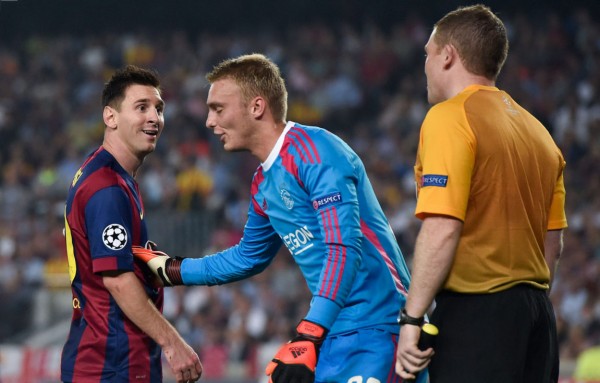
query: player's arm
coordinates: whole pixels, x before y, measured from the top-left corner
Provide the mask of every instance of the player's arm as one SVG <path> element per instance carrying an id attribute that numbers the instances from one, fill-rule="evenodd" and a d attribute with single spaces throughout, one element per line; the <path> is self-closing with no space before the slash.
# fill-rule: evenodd
<path id="1" fill-rule="evenodd" d="M 544 254 L 550 273 L 550 288 L 551 288 L 555 273 L 558 267 L 558 263 L 563 249 L 563 229 L 567 227 L 567 221 L 565 211 L 565 196 L 564 177 L 562 169 L 560 175 L 557 179 L 550 208 L 548 220 L 548 229 L 544 241 Z M 562 165 L 564 169 L 564 160 Z"/>
<path id="2" fill-rule="evenodd" d="M 420 318 L 424 316 L 449 273 L 452 265 L 456 248 L 458 244 L 463 225 L 462 221 L 451 217 L 433 215 L 425 218 L 423 222 L 416 241 L 412 272 L 412 278 L 404 311 L 411 317 Z M 420 326 L 404 325 L 400 330 L 397 353 L 396 371 L 404 379 L 414 378 L 414 373 L 426 367 L 433 351 L 420 351 L 417 347 L 420 331 Z"/>
<path id="3" fill-rule="evenodd" d="M 549 268 L 550 272 L 550 288 L 551 288 L 555 273 L 558 267 L 559 259 L 562 253 L 563 247 L 563 229 L 557 230 L 551 230 L 547 231 L 544 242 L 544 248 L 545 258 Z"/>
<path id="4" fill-rule="evenodd" d="M 238 244 L 221 252 L 196 259 L 187 258 L 182 263 L 181 269 L 183 282 L 187 285 L 215 285 L 233 282 L 253 276 L 263 271 L 272 261 L 282 244 L 281 238 L 277 234 L 266 217 L 256 213 L 251 205 L 248 214 L 248 218 L 245 225 L 242 238 Z"/>
<path id="5" fill-rule="evenodd" d="M 160 345 L 171 368 L 178 382 L 189 380 L 197 381 L 202 373 L 202 368 L 199 358 L 192 348 L 186 343 L 171 324 L 161 314 L 147 295 L 141 283 L 133 272 L 121 272 L 114 271 L 102 273 L 103 283 L 125 315 L 138 327 Z"/>
<path id="6" fill-rule="evenodd" d="M 282 243 L 280 238 L 274 230 L 266 217 L 256 213 L 251 205 L 242 238 L 238 244 L 226 250 L 199 258 L 171 258 L 167 254 L 138 247 L 133 247 L 133 253 L 136 258 L 143 260 L 154 274 L 159 277 L 164 286 L 182 285 L 215 285 L 228 283 L 244 279 L 262 272 L 272 261 Z"/>
<path id="7" fill-rule="evenodd" d="M 323 341 L 345 303 L 352 287 L 361 261 L 360 251 L 362 236 L 360 228 L 360 218 L 356 187 L 356 169 L 362 169 L 359 160 L 334 142 L 326 142 L 328 147 L 318 148 L 324 142 L 316 142 L 320 156 L 320 163 L 316 164 L 301 163 L 299 176 L 309 194 L 315 208 L 315 214 L 325 246 L 325 254 L 312 254 L 322 260 L 322 268 L 317 282 L 309 282 L 313 295 L 310 309 L 305 317 L 296 328 L 297 334 L 293 339 L 281 347 L 265 371 L 272 383 L 285 383 L 289 382 L 306 383 L 314 381 L 314 375 L 320 347 Z M 302 354 L 298 356 L 298 350 L 304 350 Z"/>
<path id="8" fill-rule="evenodd" d="M 416 242 L 411 273 L 411 281 L 405 306 L 405 312 L 409 317 L 420 318 L 424 316 L 450 272 L 462 230 L 470 193 L 471 178 L 475 160 L 476 138 L 462 112 L 454 104 L 440 103 L 431 108 L 422 124 L 416 169 L 419 168 L 418 195 L 415 213 L 417 217 L 423 220 Z M 428 364 L 432 351 L 421 351 L 417 348 L 421 327 L 407 324 L 401 325 L 397 351 L 396 371 L 404 379 L 415 378 L 413 373 L 421 370 Z M 426 175 L 439 175 L 447 180 L 440 183 L 431 183 L 425 180 Z"/>
<path id="9" fill-rule="evenodd" d="M 314 213 L 325 245 L 325 252 L 321 256 L 321 269 L 317 282 L 310 287 L 313 294 L 311 305 L 305 319 L 319 324 L 326 329 L 331 328 L 341 310 L 345 305 L 349 294 L 353 287 L 357 271 L 360 266 L 363 235 L 361 228 L 361 221 L 357 185 L 365 170 L 361 160 L 345 143 L 328 133 L 312 137 L 320 159 L 318 163 L 303 162 L 299 167 L 299 175 L 309 195 L 315 209 Z"/>
<path id="10" fill-rule="evenodd" d="M 316 212 L 317 217 L 325 245 L 325 252 L 322 256 L 321 270 L 316 286 L 311 287 L 314 295 L 310 308 L 305 318 L 311 322 L 318 323 L 327 329 L 331 328 L 341 310 L 345 305 L 349 294 L 354 284 L 355 278 L 362 259 L 361 249 L 362 237 L 362 232 L 360 228 L 360 218 L 359 207 L 356 195 L 357 191 L 354 183 L 348 181 L 332 190 L 339 190 L 342 202 L 319 208 Z M 329 179 L 349 180 L 342 174 L 334 174 Z M 316 198 L 323 193 L 314 193 Z M 318 177 L 323 181 L 327 177 Z"/>

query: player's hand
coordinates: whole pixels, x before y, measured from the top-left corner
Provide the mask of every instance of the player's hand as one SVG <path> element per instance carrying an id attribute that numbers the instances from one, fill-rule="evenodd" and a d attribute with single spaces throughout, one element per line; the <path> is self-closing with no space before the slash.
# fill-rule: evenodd
<path id="1" fill-rule="evenodd" d="M 400 327 L 400 333 L 398 343 L 395 368 L 397 374 L 405 380 L 416 378 L 416 373 L 424 369 L 428 365 L 433 354 L 433 349 L 430 348 L 424 351 L 419 350 L 417 346 L 419 340 L 421 329 L 419 326 L 411 325 L 404 325 Z"/>
<path id="2" fill-rule="evenodd" d="M 265 371 L 266 375 L 270 376 L 269 383 L 313 383 L 315 378 L 315 369 L 318 356 L 318 352 L 322 342 L 325 337 L 326 330 L 322 327 L 306 320 L 302 320 L 296 329 L 298 334 L 295 338 L 282 346 L 267 367 Z"/>
<path id="3" fill-rule="evenodd" d="M 183 258 L 173 258 L 161 251 L 151 249 L 138 246 L 132 246 L 132 250 L 134 257 L 143 261 L 154 275 L 158 277 L 164 286 L 171 286 L 183 284 L 181 277 L 181 273 L 180 268 Z"/>
<path id="4" fill-rule="evenodd" d="M 192 348 L 181 339 L 176 339 L 178 340 L 171 345 L 163 346 L 164 355 L 175 377 L 177 383 L 195 382 L 202 376 L 203 368 L 198 356 Z"/>

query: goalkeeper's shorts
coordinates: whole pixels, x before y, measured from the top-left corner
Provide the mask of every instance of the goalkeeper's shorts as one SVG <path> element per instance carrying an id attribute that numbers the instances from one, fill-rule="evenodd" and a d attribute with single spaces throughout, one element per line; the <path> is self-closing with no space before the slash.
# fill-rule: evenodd
<path id="1" fill-rule="evenodd" d="M 346 383 L 398 383 L 402 380 L 395 372 L 396 351 L 398 335 L 385 331 L 371 328 L 358 330 L 345 334 L 327 337 L 322 344 L 316 369 L 315 383 L 327 383 L 331 382 Z M 427 383 L 427 372 L 423 371 L 418 376 L 417 383 Z"/>

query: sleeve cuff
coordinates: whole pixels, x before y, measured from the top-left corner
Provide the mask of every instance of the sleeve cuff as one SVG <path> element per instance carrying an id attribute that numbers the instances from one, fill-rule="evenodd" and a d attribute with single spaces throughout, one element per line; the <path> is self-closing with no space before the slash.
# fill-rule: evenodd
<path id="1" fill-rule="evenodd" d="M 204 277 L 203 266 L 203 262 L 189 262 L 193 259 L 188 258 L 184 258 L 181 264 L 180 270 L 182 281 L 184 285 L 207 285 L 207 282 Z"/>
<path id="2" fill-rule="evenodd" d="M 329 299 L 319 296 L 315 296 L 311 302 L 311 306 L 307 315 L 305 318 L 307 320 L 318 324 L 322 326 L 328 330 L 331 329 L 338 315 L 341 310 L 341 306 Z"/>

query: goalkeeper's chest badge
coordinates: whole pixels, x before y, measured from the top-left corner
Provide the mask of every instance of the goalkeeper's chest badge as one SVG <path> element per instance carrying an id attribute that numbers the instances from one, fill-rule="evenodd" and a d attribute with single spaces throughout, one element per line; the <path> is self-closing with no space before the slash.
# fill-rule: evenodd
<path id="1" fill-rule="evenodd" d="M 290 210 L 294 207 L 294 201 L 290 193 L 285 189 L 281 189 L 280 191 L 280 195 L 283 202 L 287 209 Z"/>

